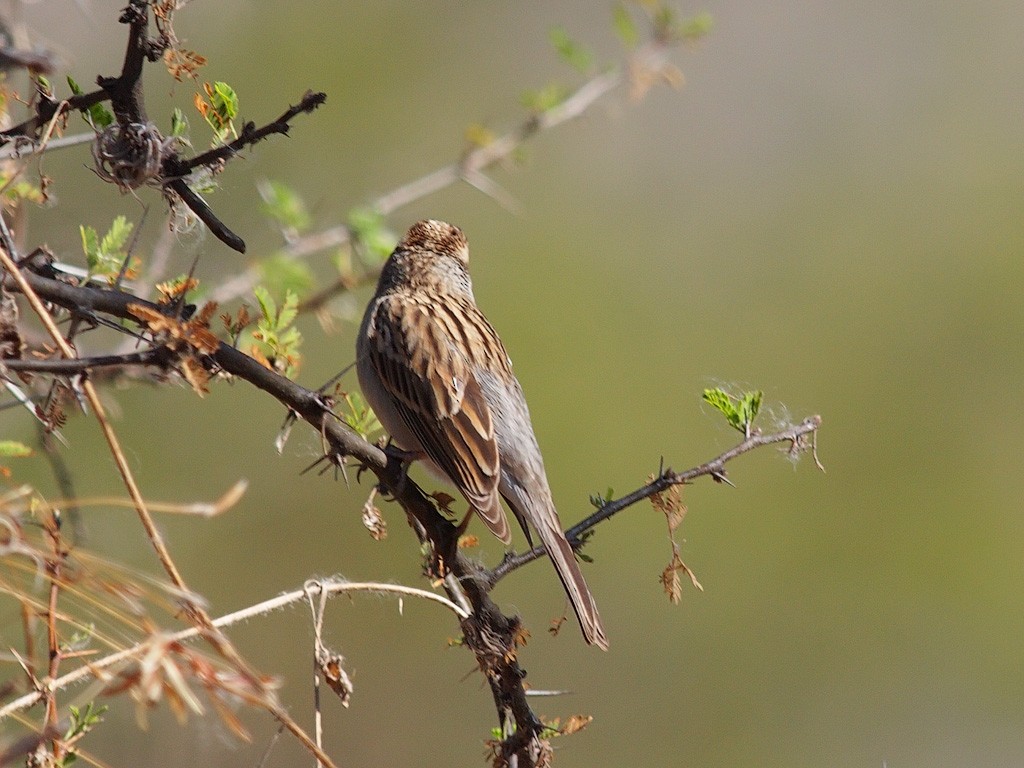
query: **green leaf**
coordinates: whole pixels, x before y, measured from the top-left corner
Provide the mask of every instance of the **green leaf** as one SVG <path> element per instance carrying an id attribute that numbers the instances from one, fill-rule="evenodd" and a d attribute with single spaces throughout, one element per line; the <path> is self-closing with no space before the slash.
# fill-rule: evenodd
<path id="1" fill-rule="evenodd" d="M 286 328 L 293 323 L 298 313 L 298 296 L 292 291 L 286 291 L 285 298 L 277 317 L 277 327 L 280 329 Z M 296 329 L 292 328 L 288 331 L 298 334 Z"/>
<path id="2" fill-rule="evenodd" d="M 64 639 L 60 645 L 62 653 L 71 653 L 83 650 L 89 646 L 94 638 L 95 632 L 95 627 L 91 622 L 81 629 L 74 631 L 71 636 Z"/>
<path id="3" fill-rule="evenodd" d="M 720 388 L 704 389 L 702 397 L 704 401 L 721 411 L 730 425 L 745 435 L 749 435 L 751 426 L 760 409 L 763 399 L 763 393 L 759 391 L 747 392 L 740 396 L 733 396 Z"/>
<path id="4" fill-rule="evenodd" d="M 133 226 L 124 215 L 119 215 L 113 221 L 110 228 L 103 238 L 100 244 L 100 250 L 106 254 L 118 254 L 124 250 L 132 231 Z"/>
<path id="5" fill-rule="evenodd" d="M 614 492 L 612 487 L 609 487 L 603 496 L 601 493 L 589 495 L 589 502 L 595 509 L 599 509 L 605 505 L 614 498 Z"/>
<path id="6" fill-rule="evenodd" d="M 711 405 L 719 410 L 728 417 L 735 414 L 735 408 L 729 395 L 719 388 L 705 389 L 702 398 Z"/>
<path id="7" fill-rule="evenodd" d="M 261 285 L 257 285 L 254 289 L 254 293 L 260 308 L 264 320 L 269 320 L 276 317 L 277 313 L 276 305 L 269 291 Z"/>
<path id="8" fill-rule="evenodd" d="M 397 238 L 385 225 L 385 219 L 383 215 L 373 209 L 365 208 L 357 208 L 350 211 L 347 218 L 347 225 L 362 256 L 372 263 L 381 263 L 389 256 L 397 242 Z"/>
<path id="9" fill-rule="evenodd" d="M 215 135 L 215 143 L 223 142 L 229 134 L 237 136 L 232 121 L 238 115 L 239 107 L 239 101 L 236 93 L 233 88 L 223 81 L 217 81 L 213 83 L 205 83 L 204 88 L 207 98 L 205 102 L 198 95 L 196 104 L 204 118 L 213 130 Z"/>
<path id="10" fill-rule="evenodd" d="M 182 139 L 187 135 L 189 128 L 189 124 L 187 118 L 180 108 L 175 108 L 172 113 L 171 120 L 171 136 Z"/>
<path id="11" fill-rule="evenodd" d="M 712 30 L 714 22 L 713 16 L 707 12 L 701 12 L 690 19 L 680 24 L 677 33 L 682 39 L 687 40 L 694 41 L 704 37 Z"/>
<path id="12" fill-rule="evenodd" d="M 269 181 L 261 186 L 261 193 L 264 199 L 263 210 L 281 226 L 293 230 L 298 234 L 307 229 L 311 223 L 311 218 L 301 197 L 287 184 L 277 181 Z"/>
<path id="13" fill-rule="evenodd" d="M 37 186 L 27 181 L 16 181 L 12 184 L 4 177 L 0 174 L 0 181 L 7 185 L 7 189 L 3 196 L 11 201 L 26 200 L 41 205 L 45 203 L 46 199 L 41 189 Z"/>
<path id="14" fill-rule="evenodd" d="M 350 392 L 343 396 L 348 408 L 342 412 L 342 418 L 352 429 L 365 438 L 382 429 L 376 415 L 358 392 Z"/>
<path id="15" fill-rule="evenodd" d="M 543 723 L 543 728 L 538 737 L 542 739 L 550 739 L 555 738 L 561 735 L 557 722 L 553 723 L 555 724 Z"/>
<path id="16" fill-rule="evenodd" d="M 233 120 L 238 115 L 239 103 L 237 95 L 233 88 L 223 81 L 218 81 L 213 84 L 213 92 L 211 95 L 211 102 L 217 112 L 229 121 Z"/>
<path id="17" fill-rule="evenodd" d="M 568 95 L 567 89 L 559 83 L 551 83 L 538 90 L 525 91 L 520 98 L 521 103 L 531 111 L 540 114 L 548 111 L 560 105 Z"/>
<path id="18" fill-rule="evenodd" d="M 0 457 L 6 458 L 15 457 L 19 458 L 31 456 L 33 452 L 32 449 L 17 441 L 9 440 L 0 440 Z"/>
<path id="19" fill-rule="evenodd" d="M 254 291 L 263 316 L 257 320 L 256 329 L 251 335 L 254 343 L 254 352 L 261 354 L 272 363 L 274 369 L 286 376 L 290 376 L 296 371 L 299 360 L 298 348 L 302 339 L 299 329 L 290 326 L 298 314 L 298 297 L 293 291 L 287 291 L 279 309 L 267 289 L 262 286 L 257 286 Z"/>
<path id="20" fill-rule="evenodd" d="M 613 25 L 616 33 L 627 49 L 633 49 L 637 46 L 639 39 L 639 34 L 632 16 L 624 4 L 620 2 L 613 6 Z"/>
<path id="21" fill-rule="evenodd" d="M 65 734 L 65 740 L 68 741 L 87 732 L 102 721 L 102 716 L 109 708 L 104 705 L 97 706 L 94 702 L 90 702 L 83 708 L 73 705 L 68 706 L 71 714 L 71 722 Z"/>
<path id="22" fill-rule="evenodd" d="M 101 130 L 114 123 L 114 115 L 101 103 L 97 103 L 80 110 L 84 120 L 88 124 L 95 130 Z M 77 82 L 69 75 L 66 78 L 70 89 L 75 96 L 82 95 L 83 91 Z"/>
<path id="23" fill-rule="evenodd" d="M 763 393 L 759 391 L 745 393 L 739 401 L 738 411 L 743 424 L 750 425 L 758 414 L 762 401 Z"/>
<path id="24" fill-rule="evenodd" d="M 96 128 L 101 130 L 109 126 L 114 123 L 115 118 L 112 112 L 106 108 L 103 104 L 97 103 L 88 108 L 88 114 L 93 124 Z"/>
<path id="25" fill-rule="evenodd" d="M 308 262 L 286 257 L 282 254 L 276 254 L 260 262 L 259 269 L 262 275 L 262 282 L 273 294 L 281 295 L 289 291 L 302 295 L 307 294 L 315 284 L 315 279 Z"/>
<path id="26" fill-rule="evenodd" d="M 107 232 L 100 239 L 94 227 L 80 226 L 83 248 L 90 275 L 111 277 L 118 274 L 127 256 L 126 250 L 133 226 L 124 215 L 115 218 Z"/>
<path id="27" fill-rule="evenodd" d="M 80 229 L 84 254 L 86 258 L 89 271 L 91 272 L 99 265 L 99 239 L 96 230 L 92 227 L 82 225 Z"/>
<path id="28" fill-rule="evenodd" d="M 549 32 L 549 39 L 561 59 L 574 68 L 581 72 L 586 72 L 591 68 L 594 58 L 593 54 L 570 38 L 566 30 L 562 27 L 554 27 Z"/>

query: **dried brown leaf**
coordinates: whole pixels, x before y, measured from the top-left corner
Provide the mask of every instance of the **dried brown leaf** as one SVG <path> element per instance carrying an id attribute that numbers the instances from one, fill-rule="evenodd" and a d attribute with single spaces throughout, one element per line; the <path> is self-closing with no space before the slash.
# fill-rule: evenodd
<path id="1" fill-rule="evenodd" d="M 192 357 L 184 357 L 181 361 L 181 371 L 183 376 L 197 394 L 202 397 L 209 393 L 208 383 L 210 378 L 209 372 L 204 368 L 202 364 Z"/>
<path id="2" fill-rule="evenodd" d="M 570 735 L 580 731 L 587 727 L 593 720 L 593 716 L 587 715 L 572 715 L 566 720 L 565 724 L 559 728 L 559 732 L 563 735 Z"/>
<path id="3" fill-rule="evenodd" d="M 215 353 L 219 347 L 220 341 L 208 328 L 196 324 L 193 320 L 188 326 L 188 334 L 185 340 L 191 346 L 201 353 L 210 355 Z"/>
<path id="4" fill-rule="evenodd" d="M 437 503 L 437 504 L 442 510 L 450 514 L 455 514 L 450 506 L 456 499 L 447 493 L 440 491 L 436 491 L 428 495 Z"/>
<path id="5" fill-rule="evenodd" d="M 251 345 L 248 352 L 249 356 L 256 360 L 260 364 L 270 370 L 274 370 L 274 367 L 270 361 L 260 350 L 257 345 Z"/>
<path id="6" fill-rule="evenodd" d="M 210 324 L 218 307 L 217 302 L 208 302 L 200 310 L 187 324 L 187 336 L 185 340 L 198 351 L 205 354 L 212 354 L 216 352 L 221 341 L 210 329 Z"/>
<path id="7" fill-rule="evenodd" d="M 663 571 L 660 578 L 664 591 L 674 605 L 681 601 L 682 590 L 680 572 L 687 574 L 693 586 L 703 592 L 702 586 L 691 569 L 682 561 L 677 547 L 673 541 L 673 555 L 670 563 Z"/>
<path id="8" fill-rule="evenodd" d="M 226 331 L 233 337 L 239 336 L 245 328 L 251 324 L 252 318 L 248 310 L 247 306 L 243 304 L 239 308 L 234 318 L 229 312 L 225 313 L 220 316 Z"/>
<path id="9" fill-rule="evenodd" d="M 170 281 L 159 283 L 155 286 L 161 296 L 160 303 L 167 304 L 199 286 L 199 280 L 190 277 L 185 279 Z"/>
<path id="10" fill-rule="evenodd" d="M 179 82 L 186 78 L 195 80 L 199 68 L 206 64 L 206 58 L 194 51 L 183 49 L 168 48 L 164 54 L 164 62 L 169 74 Z"/>
<path id="11" fill-rule="evenodd" d="M 388 531 L 387 524 L 380 510 L 369 500 L 363 505 L 362 518 L 362 523 L 374 540 L 381 541 L 387 538 Z"/>
<path id="12" fill-rule="evenodd" d="M 127 311 L 145 324 L 148 329 L 155 334 L 166 333 L 173 338 L 181 338 L 184 334 L 183 330 L 184 325 L 177 317 L 170 317 L 148 306 L 133 303 L 127 305 Z"/>
<path id="13" fill-rule="evenodd" d="M 166 315 L 148 306 L 137 304 L 129 304 L 127 308 L 129 312 L 145 324 L 153 334 L 166 334 L 172 341 L 182 341 L 203 353 L 210 354 L 216 351 L 219 345 L 219 340 L 208 328 L 208 317 L 204 314 L 206 307 L 198 316 L 187 322 L 183 322 L 177 317 Z M 214 304 L 211 314 L 217 308 Z"/>
<path id="14" fill-rule="evenodd" d="M 204 304 L 192 322 L 198 322 L 205 327 L 209 327 L 210 322 L 214 316 L 219 305 L 215 302 L 211 301 Z"/>
<path id="15" fill-rule="evenodd" d="M 678 568 L 675 562 L 677 558 L 673 557 L 673 562 L 668 565 L 663 571 L 661 575 L 661 580 L 664 591 L 673 604 L 679 604 L 681 597 L 681 583 L 678 573 Z"/>
<path id="16" fill-rule="evenodd" d="M 530 632 L 520 622 L 516 628 L 513 639 L 513 648 L 524 647 L 527 645 L 530 637 Z M 509 652 L 508 660 L 511 660 L 515 658 L 515 650 Z"/>
<path id="17" fill-rule="evenodd" d="M 673 485 L 664 491 L 652 494 L 650 500 L 653 507 L 658 511 L 665 515 L 670 534 L 674 533 L 683 520 L 688 509 L 681 501 L 680 485 Z"/>
<path id="18" fill-rule="evenodd" d="M 252 736 L 235 713 L 221 700 L 219 696 L 213 695 L 211 700 L 222 722 L 241 740 L 247 742 L 252 742 Z"/>
<path id="19" fill-rule="evenodd" d="M 318 654 L 318 666 L 323 679 L 339 698 L 344 707 L 349 707 L 353 686 L 350 678 L 343 666 L 344 658 L 339 654 L 322 649 Z"/>
<path id="20" fill-rule="evenodd" d="M 551 620 L 548 631 L 552 636 L 557 637 L 561 630 L 567 619 L 566 615 L 564 614 L 561 616 Z"/>

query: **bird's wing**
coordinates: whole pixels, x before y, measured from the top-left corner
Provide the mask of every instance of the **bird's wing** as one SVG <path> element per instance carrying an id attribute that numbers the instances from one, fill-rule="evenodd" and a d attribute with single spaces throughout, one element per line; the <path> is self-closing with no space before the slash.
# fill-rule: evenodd
<path id="1" fill-rule="evenodd" d="M 381 299 L 376 309 L 374 332 L 367 347 L 367 354 L 381 384 L 391 397 L 399 414 L 432 462 L 443 471 L 476 510 L 492 532 L 507 544 L 510 540 L 510 534 L 498 492 L 500 472 L 499 456 L 491 411 L 467 358 L 459 346 L 467 340 L 455 338 L 458 320 L 444 305 L 426 304 L 408 296 L 392 296 Z"/>

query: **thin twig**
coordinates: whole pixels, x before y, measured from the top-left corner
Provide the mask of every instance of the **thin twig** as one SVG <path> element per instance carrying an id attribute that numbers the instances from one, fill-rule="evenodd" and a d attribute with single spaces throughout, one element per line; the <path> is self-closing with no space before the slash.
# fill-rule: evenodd
<path id="1" fill-rule="evenodd" d="M 224 224 L 216 215 L 202 197 L 189 186 L 184 179 L 176 178 L 167 182 L 167 188 L 174 192 L 181 200 L 211 232 L 216 237 L 229 247 L 240 253 L 245 253 L 246 247 L 244 240 Z"/>
<path id="2" fill-rule="evenodd" d="M 300 114 L 311 112 L 325 102 L 326 94 L 307 92 L 298 105 L 292 106 L 276 120 L 260 128 L 251 121 L 245 124 L 238 138 L 229 144 L 215 148 L 189 159 L 182 159 L 173 153 L 163 162 L 162 173 L 167 188 L 175 193 L 188 208 L 204 223 L 213 235 L 238 253 L 245 253 L 246 247 L 244 240 L 223 223 L 199 194 L 189 186 L 185 177 L 197 167 L 214 165 L 236 156 L 244 147 L 254 144 L 273 134 L 287 134 L 290 126 L 290 120 Z"/>
<path id="3" fill-rule="evenodd" d="M 601 73 L 590 79 L 558 105 L 542 113 L 531 115 L 517 127 L 488 144 L 471 150 L 461 160 L 451 163 L 378 197 L 368 205 L 371 209 L 385 215 L 454 184 L 468 176 L 477 188 L 489 189 L 482 180 L 485 169 L 509 157 L 524 143 L 538 133 L 551 129 L 581 116 L 601 98 L 624 82 L 625 77 L 620 68 Z M 350 229 L 343 224 L 295 239 L 284 248 L 286 258 L 300 259 L 322 251 L 348 244 L 352 236 Z M 254 266 L 219 285 L 211 294 L 211 301 L 226 303 L 248 292 L 260 280 L 261 268 Z M 339 279 L 332 287 L 336 293 L 353 287 L 350 280 Z M 310 302 L 306 309 L 322 305 L 331 295 L 325 289 L 317 302 Z M 376 278 L 376 272 L 369 272 L 366 279 Z"/>
<path id="4" fill-rule="evenodd" d="M 449 609 L 461 619 L 465 619 L 467 614 L 462 608 L 440 595 L 429 591 L 401 585 L 371 582 L 349 582 L 338 579 L 319 582 L 323 591 L 330 595 L 363 592 L 374 594 L 392 594 L 421 598 L 435 602 Z M 308 590 L 304 588 L 286 593 L 211 620 L 211 625 L 219 630 L 272 612 L 307 599 Z M 60 690 L 94 676 L 97 671 L 107 669 L 133 657 L 144 654 L 146 642 L 92 661 L 50 682 L 51 690 Z M 39 691 L 33 691 L 9 702 L 0 709 L 0 720 L 36 704 L 44 695 Z M 183 630 L 156 638 L 163 643 L 183 642 L 195 639 L 204 633 L 203 628 L 191 627 Z"/>
<path id="5" fill-rule="evenodd" d="M 75 375 L 97 368 L 138 364 L 157 364 L 166 353 L 161 347 L 124 354 L 106 355 L 83 358 L 45 359 L 13 359 L 5 360 L 0 363 L 0 371 L 4 368 L 17 372 L 31 372 L 55 375 Z"/>
<path id="6" fill-rule="evenodd" d="M 312 614 L 314 641 L 313 666 L 314 718 L 314 736 L 316 745 L 322 748 L 323 736 L 323 729 L 321 699 L 321 660 L 324 656 L 324 646 L 322 638 L 322 633 L 328 592 L 323 589 L 320 582 L 308 583 L 303 587 Z M 313 586 L 316 586 L 319 593 L 319 601 L 314 602 L 313 595 Z M 318 760 L 316 768 L 323 768 Z"/>
<path id="7" fill-rule="evenodd" d="M 702 476 L 709 476 L 720 482 L 727 482 L 725 475 L 725 464 L 741 455 L 763 446 L 788 442 L 796 446 L 802 445 L 807 438 L 814 440 L 822 422 L 821 416 L 814 415 L 797 424 L 776 432 L 766 434 L 754 433 L 737 445 L 705 463 L 682 472 L 663 469 L 655 479 L 632 492 L 602 505 L 599 509 L 566 531 L 566 537 L 574 547 L 578 547 L 585 534 L 599 524 L 625 509 L 674 485 L 687 484 Z M 545 555 L 543 547 L 536 547 L 520 554 L 506 556 L 487 576 L 492 586 L 516 569 Z M 815 456 L 816 464 L 820 467 Z"/>
<path id="8" fill-rule="evenodd" d="M 37 156 L 42 154 L 49 142 L 58 122 L 63 114 L 63 110 L 67 103 L 66 101 L 62 101 L 57 104 L 57 109 L 51 120 L 47 124 L 42 136 L 38 143 L 38 149 L 33 152 L 31 156 Z M 0 195 L 4 194 L 17 181 L 29 165 L 27 162 L 21 164 L 0 187 Z M 12 240 L 7 246 L 10 253 L 15 253 L 16 249 Z M 5 236 L 5 245 L 7 242 L 7 236 Z M 4 227 L 6 230 L 6 223 Z"/>
<path id="9" fill-rule="evenodd" d="M 63 579 L 62 566 L 66 556 L 66 552 L 63 546 L 57 519 L 52 512 L 43 523 L 52 549 L 52 559 L 48 560 L 46 568 L 49 582 L 49 594 L 46 612 L 47 626 L 47 644 L 49 661 L 47 677 L 51 680 L 57 677 L 61 659 L 60 641 L 57 629 L 57 605 Z M 58 723 L 58 711 L 56 691 L 50 685 L 44 685 L 42 691 L 45 703 L 44 725 L 46 730 L 56 730 Z M 54 759 L 59 764 L 61 760 L 63 749 L 60 738 L 55 736 L 51 742 L 51 748 Z"/>
<path id="10" fill-rule="evenodd" d="M 228 144 L 216 147 L 186 160 L 177 158 L 164 165 L 169 176 L 183 176 L 200 166 L 210 166 L 231 158 L 238 154 L 241 150 L 275 134 L 288 135 L 290 123 L 298 115 L 314 111 L 326 101 L 326 93 L 308 91 L 297 105 L 290 106 L 280 117 L 258 129 L 253 121 L 245 122 L 237 138 Z"/>
<path id="11" fill-rule="evenodd" d="M 247 489 L 248 484 L 247 480 L 240 480 L 235 483 L 219 498 L 211 502 L 201 502 L 181 503 L 148 501 L 148 507 L 151 512 L 155 512 L 203 517 L 215 517 L 222 514 L 236 504 Z M 65 508 L 72 504 L 78 507 L 91 507 L 96 506 L 130 508 L 135 508 L 131 500 L 113 496 L 99 496 L 97 497 L 67 497 L 46 500 L 49 508 Z M 5 507 L 12 512 L 26 511 L 30 504 L 10 504 Z"/>
<path id="12" fill-rule="evenodd" d="M 76 146 L 82 144 L 90 143 L 95 140 L 95 133 L 90 132 L 61 137 L 44 142 L 26 139 L 8 148 L 0 150 L 0 161 L 11 159 L 20 159 L 29 155 L 40 155 L 49 151 Z"/>
<path id="13" fill-rule="evenodd" d="M 86 377 L 82 379 L 82 388 L 104 435 L 121 477 L 157 557 L 171 581 L 183 596 L 192 594 L 172 558 L 161 533 L 147 508 L 146 503 L 130 469 L 118 439 L 108 419 L 95 387 Z M 43 303 L 6 250 L 0 248 L 0 262 L 18 286 L 50 335 L 61 351 L 69 359 L 76 354 L 61 334 Z M 214 648 L 233 664 L 239 672 L 261 688 L 260 677 L 250 670 L 244 660 L 227 638 L 213 627 L 205 610 L 194 600 L 183 598 L 189 614 L 204 631 L 204 635 Z"/>
<path id="14" fill-rule="evenodd" d="M 88 379 L 83 379 L 82 387 L 107 442 L 126 488 L 135 506 L 141 521 L 163 567 L 174 585 L 183 592 L 188 593 L 189 589 L 172 559 L 161 534 L 149 514 L 143 497 L 128 466 L 119 441 L 106 416 L 105 410 L 93 385 Z M 19 268 L 4 249 L 0 249 L 0 263 L 13 278 L 62 354 L 70 360 L 77 355 L 63 337 L 43 303 L 27 281 Z"/>

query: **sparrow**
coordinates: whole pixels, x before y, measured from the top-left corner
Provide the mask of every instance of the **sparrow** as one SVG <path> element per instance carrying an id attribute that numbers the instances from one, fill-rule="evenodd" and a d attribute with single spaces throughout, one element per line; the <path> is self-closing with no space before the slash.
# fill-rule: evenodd
<path id="1" fill-rule="evenodd" d="M 608 643 L 595 602 L 561 527 L 524 395 L 499 336 L 477 306 L 468 269 L 469 254 L 466 237 L 459 228 L 441 221 L 425 220 L 414 224 L 400 241 L 382 268 L 376 291 L 365 312 L 357 338 L 357 374 L 363 394 L 397 447 L 422 461 L 433 474 L 459 490 L 492 533 L 507 545 L 511 542 L 511 532 L 500 500 L 504 499 L 532 545 L 531 528 L 536 531 L 566 591 L 587 642 L 607 650 Z"/>

